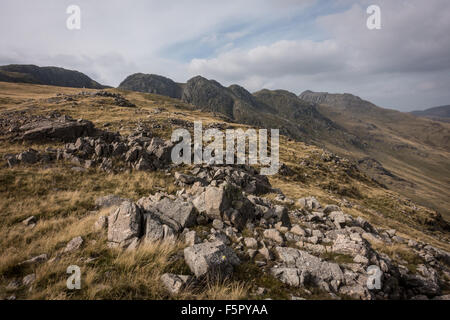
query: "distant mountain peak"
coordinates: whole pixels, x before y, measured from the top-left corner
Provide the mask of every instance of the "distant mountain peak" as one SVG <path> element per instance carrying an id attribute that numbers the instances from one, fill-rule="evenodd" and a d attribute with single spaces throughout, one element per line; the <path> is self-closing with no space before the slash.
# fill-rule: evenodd
<path id="1" fill-rule="evenodd" d="M 362 99 L 358 96 L 354 95 L 350 93 L 338 93 L 318 92 L 314 92 L 310 90 L 306 90 L 298 96 L 302 100 L 317 104 L 321 104 L 328 105 L 335 108 L 340 109 L 353 109 L 356 111 L 369 111 L 373 110 L 378 107 L 374 104 L 368 101 Z"/>
<path id="2" fill-rule="evenodd" d="M 450 119 L 450 105 L 445 105 L 443 106 L 433 107 L 425 110 L 419 111 L 415 111 L 411 112 L 413 115 L 421 117 L 425 117 L 430 118 L 436 120 L 444 120 L 448 122 Z"/>
<path id="3" fill-rule="evenodd" d="M 0 66 L 0 81 L 19 83 L 27 83 L 45 85 L 49 85 L 67 87 L 101 89 L 106 88 L 106 87 L 93 80 L 86 75 L 78 71 L 65 69 L 60 67 L 55 67 L 51 66 L 47 67 L 41 67 L 34 65 L 28 65 L 10 64 L 12 65 Z"/>
<path id="4" fill-rule="evenodd" d="M 182 90 L 181 86 L 172 80 L 166 77 L 160 75 L 152 74 L 136 73 L 129 76 L 119 85 L 119 89 L 148 93 L 158 94 L 168 96 L 172 98 L 181 98 Z"/>

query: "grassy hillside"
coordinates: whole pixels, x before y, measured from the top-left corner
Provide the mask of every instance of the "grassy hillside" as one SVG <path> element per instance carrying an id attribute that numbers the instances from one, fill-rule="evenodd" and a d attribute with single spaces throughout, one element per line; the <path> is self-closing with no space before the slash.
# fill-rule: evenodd
<path id="1" fill-rule="evenodd" d="M 3 160 L 0 170 L 0 234 L 0 296 L 7 297 L 13 290 L 7 287 L 11 278 L 24 276 L 33 271 L 37 276 L 31 290 L 25 288 L 14 291 L 18 298 L 35 299 L 161 299 L 170 298 L 160 285 L 159 278 L 163 272 L 183 273 L 187 267 L 174 258 L 185 245 L 180 243 L 173 245 L 146 245 L 135 251 L 121 251 L 106 247 L 106 235 L 94 229 L 94 222 L 105 212 L 96 211 L 94 201 L 99 196 L 114 194 L 135 200 L 162 189 L 172 194 L 178 190 L 171 177 L 162 172 L 137 172 L 132 170 L 110 175 L 95 168 L 84 171 L 72 171 L 73 165 L 62 161 L 47 165 L 40 164 L 7 168 Z M 281 161 L 293 169 L 293 176 L 276 175 L 270 178 L 271 184 L 292 199 L 313 195 L 325 203 L 346 205 L 345 212 L 355 217 L 363 217 L 380 228 L 395 228 L 400 236 L 430 243 L 437 247 L 450 251 L 449 236 L 446 225 L 433 210 L 413 203 L 393 191 L 383 188 L 345 159 L 330 161 L 330 155 L 319 148 L 281 136 L 280 151 Z M 136 108 L 118 107 L 111 98 L 87 96 L 70 99 L 60 98 L 78 94 L 80 89 L 0 82 L 0 118 L 22 115 L 46 115 L 55 111 L 72 116 L 90 120 L 98 127 L 126 134 L 141 124 L 152 128 L 154 134 L 169 137 L 176 122 L 202 120 L 204 124 L 225 122 L 211 113 L 201 112 L 178 100 L 157 95 L 110 89 L 111 92 L 119 92 L 136 105 Z M 388 155 L 385 165 L 398 175 L 407 173 L 407 179 L 413 179 L 418 186 L 413 188 L 420 195 L 428 191 L 431 200 L 437 200 L 439 194 L 441 207 L 449 206 L 448 170 L 440 176 L 426 176 L 428 165 L 431 173 L 435 165 L 448 165 L 448 150 L 421 147 L 411 131 L 409 139 L 395 135 L 389 129 L 390 123 L 377 123 L 376 137 L 389 137 L 389 148 L 402 142 L 417 148 L 405 153 L 404 158 L 398 159 L 395 152 L 389 153 L 385 144 L 377 144 L 373 151 Z M 290 289 L 273 277 L 259 275 L 254 266 L 244 263 L 229 280 L 210 284 L 201 291 L 186 290 L 177 298 L 212 299 L 239 299 L 254 298 L 254 285 L 267 287 L 269 292 L 255 298 L 271 298 L 278 299 L 306 293 L 301 289 Z M 30 148 L 38 150 L 61 145 L 57 143 L 12 143 L 7 133 L 0 137 L 0 158 Z M 69 264 L 78 264 L 84 269 L 83 291 L 69 291 L 65 287 L 66 269 Z M 85 244 L 81 250 L 63 255 L 59 254 L 69 240 L 76 236 L 83 236 Z M 45 252 L 50 258 L 49 263 L 33 266 L 18 266 L 20 262 Z M 392 255 L 409 252 L 407 247 L 393 246 L 385 249 L 386 253 Z M 21 221 L 33 214 L 40 222 L 33 228 L 25 226 Z M 323 293 L 311 289 L 308 294 L 310 299 L 324 298 Z M 427 152 L 425 159 L 413 152 Z M 339 122 L 339 114 L 329 113 Z M 360 129 L 347 125 L 350 131 Z M 227 126 L 246 127 L 232 123 Z M 407 168 L 401 160 L 411 165 Z M 249 281 L 249 274 L 256 279 Z"/>
<path id="2" fill-rule="evenodd" d="M 420 118 L 407 114 L 391 110 L 382 109 L 374 106 L 363 112 L 355 112 L 353 108 L 336 108 L 330 105 L 321 105 L 319 109 L 322 113 L 353 134 L 361 138 L 366 147 L 362 151 L 339 148 L 332 144 L 325 145 L 331 150 L 355 159 L 360 159 L 366 156 L 377 159 L 384 167 L 401 179 L 392 179 L 391 177 L 373 172 L 375 178 L 390 188 L 418 202 L 438 210 L 448 219 L 450 219 L 450 211 L 448 199 L 450 199 L 450 166 L 449 162 L 450 154 L 450 124 Z"/>

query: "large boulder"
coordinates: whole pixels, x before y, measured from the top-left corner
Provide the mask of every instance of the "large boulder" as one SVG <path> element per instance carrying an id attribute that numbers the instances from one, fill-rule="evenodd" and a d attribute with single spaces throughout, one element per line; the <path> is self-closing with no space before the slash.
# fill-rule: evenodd
<path id="1" fill-rule="evenodd" d="M 240 260 L 233 250 L 227 246 L 221 241 L 217 241 L 215 242 L 206 242 L 189 247 L 184 250 L 184 257 L 187 264 L 196 277 L 208 276 L 208 277 L 216 279 L 222 279 L 231 275 L 234 269 L 234 266 L 240 265 Z"/>
<path id="2" fill-rule="evenodd" d="M 283 244 L 284 243 L 284 239 L 282 235 L 278 230 L 274 229 L 266 229 L 263 234 L 265 238 L 269 239 L 279 244 Z"/>
<path id="3" fill-rule="evenodd" d="M 108 218 L 108 241 L 111 246 L 124 248 L 128 246 L 139 238 L 141 234 L 142 224 L 142 214 L 140 209 L 133 203 L 129 201 L 124 201 Z"/>

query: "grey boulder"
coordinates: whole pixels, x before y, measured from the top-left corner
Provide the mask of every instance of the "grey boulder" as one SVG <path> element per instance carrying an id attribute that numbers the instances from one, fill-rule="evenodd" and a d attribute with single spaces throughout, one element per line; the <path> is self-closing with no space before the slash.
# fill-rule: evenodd
<path id="1" fill-rule="evenodd" d="M 240 264 L 240 260 L 233 250 L 227 246 L 221 241 L 217 241 L 215 242 L 206 242 L 189 247 L 184 250 L 184 258 L 191 271 L 194 273 L 197 278 L 204 276 L 216 279 L 222 279 L 228 277 L 233 273 L 234 267 Z"/>

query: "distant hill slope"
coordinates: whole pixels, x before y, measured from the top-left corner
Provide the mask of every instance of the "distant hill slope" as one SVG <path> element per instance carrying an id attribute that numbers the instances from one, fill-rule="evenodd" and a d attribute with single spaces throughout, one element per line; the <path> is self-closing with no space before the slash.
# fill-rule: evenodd
<path id="1" fill-rule="evenodd" d="M 450 121 L 450 105 L 444 105 L 446 106 L 442 106 L 430 108 L 422 111 L 414 111 L 410 113 L 414 115 L 421 117 L 426 117 L 431 119 L 436 120 Z"/>
<path id="2" fill-rule="evenodd" d="M 450 156 L 450 124 L 417 117 L 410 114 L 378 107 L 372 103 L 350 94 L 334 94 L 306 91 L 298 96 L 305 101 L 318 103 L 318 110 L 324 115 L 363 141 L 365 147 L 363 152 L 341 148 L 337 145 L 329 144 L 325 146 L 332 151 L 355 159 L 360 160 L 360 168 L 386 186 L 422 203 L 434 208 L 449 217 L 450 213 L 448 200 L 450 196 L 450 167 L 448 163 Z M 368 170 L 366 158 L 374 159 L 393 175 L 386 174 L 384 170 Z"/>
<path id="3" fill-rule="evenodd" d="M 359 113 L 364 113 L 374 111 L 375 105 L 370 102 L 364 100 L 357 96 L 348 93 L 340 94 L 333 94 L 325 92 L 314 92 L 307 90 L 300 94 L 299 97 L 302 100 L 306 101 L 320 105 L 320 104 L 331 105 L 335 108 L 348 110 Z"/>
<path id="4" fill-rule="evenodd" d="M 33 65 L 9 65 L 5 66 L 0 66 L 0 81 L 7 82 L 36 84 L 79 88 L 102 89 L 106 87 L 93 80 L 86 75 L 80 72 L 56 67 L 40 67 Z"/>

